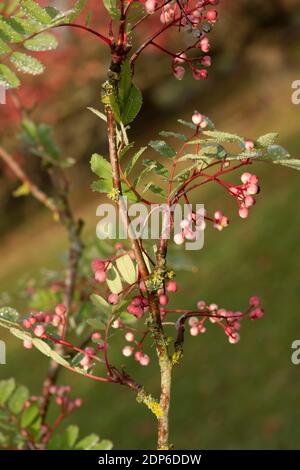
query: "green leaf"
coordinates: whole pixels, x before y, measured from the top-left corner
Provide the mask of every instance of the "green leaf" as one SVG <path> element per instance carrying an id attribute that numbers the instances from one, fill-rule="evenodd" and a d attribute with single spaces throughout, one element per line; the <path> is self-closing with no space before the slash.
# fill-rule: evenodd
<path id="1" fill-rule="evenodd" d="M 56 49 L 58 45 L 58 42 L 56 38 L 53 34 L 49 33 L 42 33 L 30 39 L 29 39 L 24 42 L 24 47 L 29 50 L 32 51 L 47 51 Z"/>
<path id="2" fill-rule="evenodd" d="M 18 78 L 15 74 L 15 73 L 10 70 L 6 65 L 2 64 L 0 64 L 0 83 L 3 84 L 6 89 L 8 89 L 17 88 L 20 84 L 20 82 Z"/>
<path id="3" fill-rule="evenodd" d="M 3 41 L 0 37 L 0 55 L 6 54 L 10 52 L 11 52 L 11 48 L 7 45 L 5 41 Z"/>
<path id="4" fill-rule="evenodd" d="M 108 193 L 111 191 L 112 187 L 112 182 L 111 180 L 107 180 L 101 179 L 103 180 L 98 180 L 93 182 L 91 185 L 91 187 L 92 191 L 102 193 Z"/>
<path id="5" fill-rule="evenodd" d="M 66 450 L 71 449 L 73 448 L 78 438 L 79 433 L 79 429 L 78 426 L 74 425 L 69 425 L 65 430 L 61 437 L 62 437 L 61 442 L 61 448 Z"/>
<path id="6" fill-rule="evenodd" d="M 116 265 L 120 273 L 123 278 L 128 284 L 132 284 L 136 282 L 137 278 L 135 265 L 132 260 L 128 254 L 124 254 L 126 255 L 122 256 L 116 260 Z"/>
<path id="7" fill-rule="evenodd" d="M 227 153 L 223 146 L 219 145 L 221 144 L 208 143 L 204 145 L 203 145 L 198 154 L 200 158 L 202 157 L 206 157 L 218 159 L 223 159 L 226 157 Z"/>
<path id="8" fill-rule="evenodd" d="M 13 392 L 16 386 L 15 381 L 13 378 L 9 379 L 0 381 L 0 406 L 3 406 Z"/>
<path id="9" fill-rule="evenodd" d="M 59 364 L 64 367 L 69 368 L 69 362 L 60 355 L 54 350 L 51 350 L 51 352 L 50 356 L 53 360 Z"/>
<path id="10" fill-rule="evenodd" d="M 189 122 L 182 119 L 178 119 L 178 122 L 186 127 L 190 128 L 194 130 L 196 130 L 196 126 L 197 125 L 193 124 L 193 122 Z"/>
<path id="11" fill-rule="evenodd" d="M 110 179 L 111 181 L 112 175 L 112 171 L 110 163 L 102 156 L 98 154 L 93 154 L 91 158 L 90 164 L 91 166 L 92 171 L 99 177 L 105 179 Z"/>
<path id="12" fill-rule="evenodd" d="M 15 309 L 11 307 L 1 307 L 0 310 L 0 318 L 8 320 L 12 322 L 17 322 L 19 318 L 19 314 L 16 309 Z"/>
<path id="13" fill-rule="evenodd" d="M 137 162 L 141 156 L 145 151 L 148 148 L 146 147 L 141 147 L 131 158 L 126 168 L 125 172 L 125 176 L 128 176 L 132 170 L 134 166 Z"/>
<path id="14" fill-rule="evenodd" d="M 103 0 L 103 3 L 105 7 L 109 13 L 112 18 L 112 19 L 117 20 L 120 18 L 120 11 L 117 7 L 117 0 Z"/>
<path id="15" fill-rule="evenodd" d="M 32 0 L 23 0 L 21 4 L 21 8 L 25 11 L 27 15 L 39 23 L 45 25 L 50 25 L 52 19 L 50 15 L 48 14 L 46 10 L 41 7 L 37 3 Z"/>
<path id="16" fill-rule="evenodd" d="M 143 103 L 143 100 L 141 91 L 134 85 L 132 85 L 130 93 L 126 102 L 121 111 L 121 119 L 125 126 L 126 125 L 132 122 L 136 117 L 140 111 Z"/>
<path id="17" fill-rule="evenodd" d="M 39 409 L 38 405 L 35 401 L 27 408 L 22 412 L 21 417 L 20 423 L 22 428 L 26 428 L 30 426 L 32 424 L 39 414 Z"/>
<path id="18" fill-rule="evenodd" d="M 111 266 L 107 269 L 107 279 L 106 281 L 109 288 L 112 293 L 117 294 L 118 294 L 123 290 L 121 278 L 120 278 L 119 274 L 113 265 L 109 265 Z"/>
<path id="19" fill-rule="evenodd" d="M 23 341 L 31 341 L 32 339 L 31 335 L 23 330 L 19 327 L 18 328 L 14 327 L 11 327 L 10 329 L 10 333 L 19 339 L 20 339 Z"/>
<path id="20" fill-rule="evenodd" d="M 63 450 L 62 447 L 62 438 L 61 434 L 55 433 L 53 433 L 47 445 L 47 450 Z"/>
<path id="21" fill-rule="evenodd" d="M 151 182 L 149 182 L 145 187 L 143 191 L 144 192 L 150 191 L 154 193 L 155 194 L 157 194 L 164 198 L 167 196 L 166 193 L 163 188 L 162 188 Z"/>
<path id="22" fill-rule="evenodd" d="M 23 40 L 23 36 L 13 27 L 14 23 L 12 23 L 9 19 L 5 18 L 2 16 L 0 16 L 0 38 L 6 42 L 17 43 L 22 41 Z"/>
<path id="23" fill-rule="evenodd" d="M 82 439 L 76 444 L 75 449 L 78 450 L 90 450 L 96 445 L 99 443 L 99 436 L 95 434 L 91 434 Z"/>
<path id="24" fill-rule="evenodd" d="M 154 141 L 150 141 L 149 144 L 153 149 L 162 155 L 166 157 L 172 157 L 176 156 L 176 154 L 175 150 L 164 141 L 162 140 L 156 140 Z"/>
<path id="25" fill-rule="evenodd" d="M 113 448 L 113 444 L 112 441 L 106 439 L 102 439 L 99 444 L 94 445 L 91 449 L 92 450 L 111 450 Z"/>
<path id="26" fill-rule="evenodd" d="M 134 142 L 130 142 L 132 143 L 129 143 L 123 147 L 119 153 L 119 158 L 122 159 L 134 145 Z"/>
<path id="27" fill-rule="evenodd" d="M 282 165 L 293 169 L 300 170 L 300 159 L 290 159 L 286 160 L 280 160 L 274 161 L 274 163 Z"/>
<path id="28" fill-rule="evenodd" d="M 9 400 L 8 405 L 8 406 L 10 410 L 13 414 L 19 414 L 22 410 L 25 402 L 29 397 L 29 393 L 28 389 L 24 386 L 20 384 L 15 390 Z"/>
<path id="29" fill-rule="evenodd" d="M 203 134 L 207 136 L 212 138 L 216 143 L 228 142 L 229 143 L 236 142 L 242 144 L 240 145 L 244 145 L 244 139 L 238 135 L 220 131 L 215 131 L 205 130 L 207 131 L 203 131 Z"/>
<path id="30" fill-rule="evenodd" d="M 139 112 L 141 108 L 143 100 L 142 99 L 142 95 L 140 91 L 132 82 L 132 73 L 130 65 L 129 60 L 126 60 L 122 65 L 119 83 L 118 84 L 118 89 L 117 96 L 113 94 L 110 97 L 110 103 L 112 107 L 114 115 L 118 122 L 122 122 L 125 126 L 126 125 L 133 121 Z"/>
<path id="31" fill-rule="evenodd" d="M 267 150 L 270 157 L 276 160 L 285 160 L 290 158 L 290 155 L 288 151 L 283 147 L 279 145 L 270 145 Z"/>
<path id="32" fill-rule="evenodd" d="M 72 359 L 70 364 L 71 364 L 72 368 L 73 367 L 79 366 L 81 361 L 84 357 L 84 354 L 82 353 L 77 353 Z M 99 323 L 99 320 L 98 321 Z"/>
<path id="33" fill-rule="evenodd" d="M 37 128 L 37 132 L 39 141 L 43 147 L 47 155 L 48 155 L 53 158 L 53 159 L 58 160 L 61 155 L 60 149 L 58 147 L 54 141 L 52 135 L 52 131 L 51 127 L 45 124 L 39 124 Z"/>
<path id="34" fill-rule="evenodd" d="M 35 58 L 23 53 L 18 52 L 14 52 L 10 57 L 10 61 L 14 64 L 17 69 L 22 72 L 34 75 L 38 75 L 44 72 L 44 65 L 38 60 Z"/>
<path id="35" fill-rule="evenodd" d="M 258 138 L 256 142 L 261 146 L 263 147 L 267 147 L 274 144 L 276 140 L 278 137 L 278 133 L 268 133 Z"/>
<path id="36" fill-rule="evenodd" d="M 119 94 L 120 103 L 123 104 L 128 100 L 131 91 L 132 83 L 132 74 L 131 70 L 130 61 L 126 60 L 122 65 L 119 84 L 118 86 L 119 90 L 118 92 Z"/>
<path id="37" fill-rule="evenodd" d="M 163 137 L 172 137 L 185 142 L 189 139 L 184 135 L 185 134 L 169 131 L 163 131 L 159 132 L 159 135 Z"/>
<path id="38" fill-rule="evenodd" d="M 38 338 L 34 338 L 33 337 L 32 342 L 36 349 L 38 349 L 40 352 L 48 357 L 52 356 L 52 350 L 50 346 L 44 341 Z"/>
<path id="39" fill-rule="evenodd" d="M 169 172 L 167 168 L 163 165 L 160 162 L 148 159 L 144 160 L 143 159 L 143 164 L 147 167 L 148 171 L 149 172 L 153 172 L 156 174 L 165 178 L 168 178 L 169 174 Z"/>
<path id="40" fill-rule="evenodd" d="M 91 301 L 96 308 L 107 315 L 109 315 L 111 312 L 111 307 L 109 303 L 102 297 L 100 295 L 92 294 L 90 297 Z"/>

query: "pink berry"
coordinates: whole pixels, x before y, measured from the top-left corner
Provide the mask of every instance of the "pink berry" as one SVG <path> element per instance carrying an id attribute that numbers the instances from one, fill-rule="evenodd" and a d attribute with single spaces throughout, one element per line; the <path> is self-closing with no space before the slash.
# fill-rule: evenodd
<path id="1" fill-rule="evenodd" d="M 199 332 L 198 326 L 193 326 L 190 328 L 190 332 L 191 336 L 198 336 Z"/>
<path id="2" fill-rule="evenodd" d="M 211 66 L 211 57 L 206 55 L 207 56 L 203 56 L 201 60 L 201 64 L 204 66 L 209 67 Z"/>
<path id="3" fill-rule="evenodd" d="M 251 140 L 246 140 L 244 143 L 245 147 L 247 151 L 252 151 L 254 148 L 254 142 Z"/>
<path id="4" fill-rule="evenodd" d="M 100 332 L 93 332 L 91 336 L 91 339 L 95 341 L 97 341 L 101 339 L 101 337 L 102 337 Z"/>
<path id="5" fill-rule="evenodd" d="M 144 282 L 142 280 L 139 284 L 139 288 L 141 292 L 146 292 L 146 287 Z"/>
<path id="6" fill-rule="evenodd" d="M 94 272 L 98 271 L 98 270 L 102 271 L 105 267 L 105 264 L 101 259 L 97 258 L 93 260 L 91 266 L 92 264 L 92 268 Z"/>
<path id="7" fill-rule="evenodd" d="M 247 188 L 247 194 L 250 195 L 254 195 L 258 193 L 259 189 L 259 187 L 255 184 L 249 184 Z"/>
<path id="8" fill-rule="evenodd" d="M 248 172 L 244 172 L 241 176 L 241 180 L 243 184 L 245 184 L 249 183 L 252 175 L 250 175 L 252 174 Z"/>
<path id="9" fill-rule="evenodd" d="M 56 404 L 60 406 L 64 404 L 64 398 L 59 396 L 57 396 L 55 402 L 56 400 Z"/>
<path id="10" fill-rule="evenodd" d="M 218 305 L 216 304 L 210 304 L 208 308 L 210 310 L 208 311 L 214 312 L 218 310 Z"/>
<path id="11" fill-rule="evenodd" d="M 179 54 L 178 54 L 174 60 L 174 63 L 178 64 L 183 63 L 186 61 L 187 57 L 185 53 L 181 53 Z"/>
<path id="12" fill-rule="evenodd" d="M 200 124 L 200 128 L 202 129 L 206 129 L 208 127 L 208 123 L 206 119 L 204 119 Z"/>
<path id="13" fill-rule="evenodd" d="M 115 294 L 111 293 L 108 297 L 108 302 L 113 305 L 114 305 L 118 304 L 119 300 L 119 298 L 117 294 Z"/>
<path id="14" fill-rule="evenodd" d="M 202 300 L 201 300 L 197 302 L 197 308 L 200 310 L 202 310 L 206 308 L 206 302 Z"/>
<path id="15" fill-rule="evenodd" d="M 217 20 L 218 16 L 218 12 L 215 10 L 208 10 L 206 14 L 206 17 L 209 22 L 215 23 Z"/>
<path id="16" fill-rule="evenodd" d="M 202 115 L 197 111 L 195 111 L 192 117 L 192 121 L 195 125 L 199 126 L 202 120 Z"/>
<path id="17" fill-rule="evenodd" d="M 262 318 L 264 315 L 264 310 L 262 308 L 258 307 L 256 308 L 250 313 L 249 318 L 253 320 Z"/>
<path id="18" fill-rule="evenodd" d="M 125 346 L 122 351 L 122 353 L 125 357 L 129 357 L 132 356 L 133 352 L 133 347 L 131 346 Z"/>
<path id="19" fill-rule="evenodd" d="M 31 341 L 29 340 L 24 340 L 23 343 L 24 348 L 27 349 L 32 349 L 33 345 Z"/>
<path id="20" fill-rule="evenodd" d="M 199 322 L 198 318 L 196 317 L 190 317 L 188 321 L 189 326 L 193 327 L 194 326 L 198 326 Z"/>
<path id="21" fill-rule="evenodd" d="M 141 351 L 136 351 L 134 355 L 135 360 L 138 362 L 140 361 L 140 360 L 143 356 L 143 352 Z"/>
<path id="22" fill-rule="evenodd" d="M 141 306 L 142 304 L 142 298 L 141 296 L 137 296 L 133 298 L 131 302 L 132 305 L 137 306 Z"/>
<path id="23" fill-rule="evenodd" d="M 255 203 L 255 199 L 251 196 L 246 196 L 244 202 L 245 207 L 249 208 L 250 207 L 254 205 Z"/>
<path id="24" fill-rule="evenodd" d="M 157 6 L 157 1 L 155 0 L 146 0 L 145 5 L 145 7 L 146 13 L 151 15 L 154 14 L 155 10 Z"/>
<path id="25" fill-rule="evenodd" d="M 198 69 L 194 68 L 193 71 L 193 76 L 195 80 L 203 80 L 207 79 L 208 75 L 208 71 L 205 69 Z"/>
<path id="26" fill-rule="evenodd" d="M 180 66 L 176 66 L 178 67 L 175 67 L 173 71 L 174 77 L 178 80 L 182 80 L 185 74 L 185 70 L 184 67 Z"/>
<path id="27" fill-rule="evenodd" d="M 174 235 L 174 240 L 175 244 L 180 245 L 182 245 L 183 244 L 185 240 L 183 235 L 182 233 L 178 233 Z"/>
<path id="28" fill-rule="evenodd" d="M 139 307 L 140 306 L 135 306 L 131 304 L 127 306 L 127 309 L 128 313 L 133 314 L 136 318 L 140 318 L 142 317 L 144 313 L 143 308 Z"/>
<path id="29" fill-rule="evenodd" d="M 42 337 L 45 333 L 45 327 L 42 325 L 37 325 L 34 329 L 34 334 L 38 337 Z"/>
<path id="30" fill-rule="evenodd" d="M 121 328 L 122 326 L 122 321 L 120 319 L 116 319 L 112 324 L 112 328 L 117 329 Z"/>
<path id="31" fill-rule="evenodd" d="M 140 359 L 139 363 L 143 366 L 148 366 L 150 362 L 150 359 L 148 355 L 144 354 Z"/>
<path id="32" fill-rule="evenodd" d="M 261 299 L 257 296 L 251 296 L 249 300 L 249 304 L 254 307 L 256 307 L 260 305 L 261 303 Z"/>
<path id="33" fill-rule="evenodd" d="M 76 407 L 78 408 L 82 406 L 82 399 L 80 398 L 76 398 L 74 401 L 74 403 L 75 407 Z"/>
<path id="34" fill-rule="evenodd" d="M 88 356 L 91 356 L 95 354 L 95 351 L 93 347 L 87 347 L 86 346 L 85 351 Z"/>
<path id="35" fill-rule="evenodd" d="M 61 322 L 61 317 L 58 315 L 54 315 L 52 319 L 52 322 L 51 322 L 53 326 L 57 327 Z"/>
<path id="36" fill-rule="evenodd" d="M 229 343 L 234 344 L 238 343 L 240 339 L 240 335 L 236 332 L 234 333 L 233 333 L 228 337 Z"/>
<path id="37" fill-rule="evenodd" d="M 177 290 L 177 285 L 176 281 L 172 280 L 168 282 L 166 286 L 166 290 L 170 293 L 175 293 Z"/>
<path id="38" fill-rule="evenodd" d="M 59 316 L 63 316 L 65 315 L 67 310 L 65 306 L 66 305 L 60 304 L 55 307 L 55 314 Z"/>
<path id="39" fill-rule="evenodd" d="M 107 277 L 106 271 L 101 270 L 97 270 L 95 273 L 95 279 L 96 281 L 101 283 L 105 282 L 105 281 Z"/>
<path id="40" fill-rule="evenodd" d="M 199 48 L 203 51 L 201 52 L 208 53 L 210 49 L 210 46 L 209 41 L 207 37 L 205 37 L 201 39 L 199 43 Z"/>
<path id="41" fill-rule="evenodd" d="M 135 338 L 133 333 L 131 332 L 127 332 L 125 335 L 125 337 L 126 341 L 131 342 L 133 342 Z"/>
<path id="42" fill-rule="evenodd" d="M 169 303 L 169 299 L 167 295 L 165 294 L 160 294 L 158 300 L 160 305 L 165 306 Z"/>
<path id="43" fill-rule="evenodd" d="M 31 323 L 29 319 L 25 319 L 24 321 L 23 319 L 23 324 L 24 328 L 28 329 L 31 328 Z"/>
<path id="44" fill-rule="evenodd" d="M 239 215 L 241 218 L 246 219 L 248 217 L 249 213 L 248 208 L 247 208 L 243 206 L 241 206 L 239 210 Z"/>
<path id="45" fill-rule="evenodd" d="M 81 361 L 80 360 L 80 365 L 84 367 L 85 368 L 89 368 L 91 366 L 92 362 L 91 357 L 90 359 L 89 355 L 85 355 Z"/>

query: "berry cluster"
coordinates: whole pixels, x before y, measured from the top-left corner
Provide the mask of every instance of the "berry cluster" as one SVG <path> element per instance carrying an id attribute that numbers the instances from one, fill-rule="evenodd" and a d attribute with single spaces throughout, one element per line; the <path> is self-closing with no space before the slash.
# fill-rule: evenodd
<path id="1" fill-rule="evenodd" d="M 140 319 L 144 314 L 144 313 L 148 311 L 148 299 L 142 295 L 134 296 L 127 308 L 127 312 L 133 315 L 137 318 Z"/>
<path id="2" fill-rule="evenodd" d="M 145 11 L 148 15 L 152 15 L 158 12 L 160 21 L 166 31 L 170 27 L 178 27 L 179 31 L 183 30 L 193 37 L 192 44 L 176 54 L 166 50 L 155 43 L 156 46 L 173 57 L 172 66 L 173 74 L 180 81 L 184 76 L 186 71 L 185 67 L 186 65 L 191 69 L 194 79 L 199 80 L 208 78 L 208 73 L 207 68 L 211 67 L 211 58 L 208 54 L 210 50 L 210 43 L 207 36 L 211 31 L 218 18 L 218 13 L 215 9 L 211 8 L 219 4 L 219 0 L 194 0 L 166 1 L 160 2 L 156 0 L 146 0 L 144 4 Z"/>
<path id="3" fill-rule="evenodd" d="M 125 334 L 125 340 L 130 343 L 132 343 L 132 344 L 124 346 L 122 352 L 125 357 L 129 357 L 133 356 L 134 358 L 140 365 L 145 366 L 149 365 L 150 361 L 150 357 L 146 354 L 143 352 L 142 345 L 142 341 L 136 341 L 133 332 L 129 331 L 128 330 Z"/>
<path id="4" fill-rule="evenodd" d="M 204 211 L 204 214 L 197 212 L 191 211 L 180 223 L 181 232 L 174 234 L 174 241 L 176 245 L 181 245 L 186 241 L 184 240 L 192 241 L 196 240 L 201 231 L 202 231 L 206 228 L 206 224 L 205 220 L 206 216 L 206 211 Z"/>
<path id="5" fill-rule="evenodd" d="M 160 20 L 163 24 L 174 24 L 179 26 L 192 35 L 195 39 L 192 44 L 187 47 L 174 56 L 172 66 L 174 76 L 180 80 L 184 77 L 186 71 L 185 66 L 186 64 L 191 70 L 195 80 L 205 80 L 208 76 L 207 68 L 211 67 L 211 58 L 208 54 L 211 46 L 207 35 L 211 30 L 218 18 L 218 14 L 216 10 L 208 7 L 218 5 L 219 0 L 201 0 L 194 3 L 193 2 L 185 1 L 178 3 L 169 3 L 164 6 L 161 13 Z M 190 56 L 191 51 L 194 57 Z"/>
<path id="6" fill-rule="evenodd" d="M 54 385 L 49 388 L 49 392 L 55 399 L 56 404 L 61 407 L 64 414 L 69 413 L 82 406 L 82 399 L 80 398 L 71 399 L 69 395 L 72 391 L 72 388 L 69 386 L 60 386 Z"/>
<path id="7" fill-rule="evenodd" d="M 212 323 L 218 324 L 224 331 L 228 338 L 228 339 L 231 344 L 236 344 L 240 339 L 239 331 L 241 327 L 241 322 L 246 316 L 252 320 L 261 319 L 264 315 L 264 311 L 261 307 L 261 300 L 256 296 L 254 296 L 249 299 L 249 306 L 246 312 L 235 311 L 227 310 L 223 308 L 219 308 L 218 305 L 214 304 L 207 305 L 205 301 L 200 300 L 197 304 L 197 308 L 200 313 L 198 317 L 194 311 L 194 315 L 190 315 L 188 321 L 190 328 L 190 332 L 191 336 L 197 336 L 201 333 L 205 333 L 206 329 L 205 324 L 208 320 Z"/>
<path id="8" fill-rule="evenodd" d="M 234 196 L 238 203 L 239 207 L 239 216 L 244 219 L 248 217 L 249 213 L 249 208 L 256 204 L 256 200 L 254 196 L 260 192 L 259 181 L 257 176 L 248 172 L 244 172 L 241 176 L 242 185 L 236 186 L 230 186 L 228 190 L 232 196 Z"/>
<path id="9" fill-rule="evenodd" d="M 33 332 L 37 337 L 41 338 L 45 335 L 47 326 L 51 325 L 56 328 L 60 328 L 63 327 L 65 322 L 66 308 L 63 304 L 60 304 L 55 307 L 54 313 L 39 312 L 35 313 L 31 313 L 29 317 L 23 320 L 23 324 L 24 328 L 33 330 Z M 23 346 L 27 349 L 32 349 L 32 342 L 28 340 L 23 341 Z"/>

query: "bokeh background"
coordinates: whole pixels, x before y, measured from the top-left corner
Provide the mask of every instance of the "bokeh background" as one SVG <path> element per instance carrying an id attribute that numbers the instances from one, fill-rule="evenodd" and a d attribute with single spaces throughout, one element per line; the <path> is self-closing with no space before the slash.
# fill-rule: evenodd
<path id="1" fill-rule="evenodd" d="M 237 346 L 230 345 L 220 330 L 211 325 L 206 334 L 186 341 L 184 360 L 174 372 L 171 421 L 171 440 L 177 448 L 240 449 L 283 449 L 300 448 L 300 368 L 291 363 L 291 343 L 300 337 L 300 173 L 282 167 L 259 164 L 255 169 L 262 181 L 262 191 L 249 219 L 239 219 L 231 201 L 224 201 L 222 192 L 212 187 L 195 195 L 194 201 L 204 202 L 210 209 L 224 208 L 231 218 L 230 227 L 221 233 L 207 229 L 204 250 L 186 255 L 178 276 L 180 289 L 175 302 L 178 307 L 193 307 L 200 298 L 233 309 L 243 308 L 251 294 L 261 295 L 267 314 L 263 320 L 245 325 L 242 330 L 242 340 Z M 171 76 L 169 59 L 152 51 L 144 56 L 137 68 L 136 78 L 145 95 L 145 105 L 132 134 L 139 145 L 155 137 L 160 129 L 177 129 L 176 118 L 190 119 L 193 110 L 197 109 L 210 117 L 220 129 L 252 138 L 271 131 L 279 131 L 281 143 L 296 157 L 300 157 L 300 107 L 291 103 L 291 83 L 300 78 L 300 6 L 298 0 L 223 0 L 220 9 L 220 21 L 212 36 L 213 63 L 208 82 L 195 82 L 189 76 L 179 83 Z M 64 37 L 58 52 L 43 56 L 49 67 L 42 79 L 26 80 L 21 96 L 28 105 L 37 102 L 35 114 L 41 120 L 54 124 L 56 136 L 67 155 L 79 162 L 69 173 L 72 184 L 72 199 L 77 215 L 87 220 L 84 235 L 86 239 L 94 234 L 97 221 L 95 211 L 100 199 L 88 189 L 92 178 L 88 164 L 91 152 L 105 150 L 105 134 L 101 123 L 85 108 L 99 105 L 99 94 L 108 58 L 101 44 L 82 34 L 64 30 L 59 33 Z M 25 280 L 39 278 L 43 270 L 62 270 L 66 244 L 65 233 L 32 198 L 13 198 L 11 194 L 18 184 L 11 173 L 0 165 L 0 271 L 1 303 L 9 303 L 27 311 L 20 299 Z M 59 381 L 71 383 L 75 393 L 82 396 L 85 405 L 68 421 L 80 423 L 82 433 L 96 431 L 100 436 L 111 438 L 119 449 L 154 448 L 155 422 L 142 406 L 136 404 L 131 392 L 112 385 L 103 385 L 63 372 Z M 7 340 L 7 366 L 0 366 L 0 378 L 16 377 L 19 382 L 30 385 L 32 393 L 38 394 L 48 361 L 37 352 L 24 350 L 18 342 L 5 336 L 1 330 L 0 336 Z M 18 119 L 9 102 L 0 108 L 1 143 L 11 148 L 15 145 L 14 125 Z M 158 390 L 158 373 L 154 360 L 147 370 L 132 363 L 132 374 L 155 394 Z M 17 158 L 44 185 L 38 159 L 28 159 L 20 152 Z M 102 10 L 92 20 L 99 29 L 104 28 Z M 179 265 L 180 256 L 177 252 L 172 256 Z M 101 3 L 90 0 L 91 7 Z"/>

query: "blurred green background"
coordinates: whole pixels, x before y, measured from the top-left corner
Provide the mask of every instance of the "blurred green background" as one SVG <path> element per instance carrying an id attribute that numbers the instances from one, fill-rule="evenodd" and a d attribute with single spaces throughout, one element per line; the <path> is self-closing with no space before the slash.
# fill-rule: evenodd
<path id="1" fill-rule="evenodd" d="M 261 321 L 244 323 L 241 333 L 241 342 L 231 346 L 220 329 L 211 324 L 206 334 L 196 338 L 187 337 L 184 359 L 174 373 L 171 420 L 171 440 L 177 448 L 238 449 L 284 449 L 299 448 L 300 440 L 300 368 L 291 363 L 291 343 L 300 337 L 300 174 L 294 171 L 261 163 L 255 169 L 262 182 L 257 204 L 247 220 L 240 219 L 231 201 L 224 201 L 224 193 L 217 188 L 211 187 L 194 196 L 194 201 L 203 202 L 211 210 L 224 208 L 230 217 L 231 225 L 221 233 L 207 229 L 204 250 L 188 254 L 189 263 L 194 266 L 178 273 L 179 291 L 174 302 L 178 307 L 193 307 L 200 298 L 237 311 L 245 306 L 249 296 L 255 294 L 261 296 L 267 314 Z M 214 60 L 208 83 L 193 82 L 188 78 L 179 84 L 168 73 L 169 62 L 163 58 L 158 68 L 156 56 L 148 55 L 138 69 L 138 80 L 145 93 L 145 104 L 134 133 L 134 140 L 140 145 L 155 137 L 160 129 L 175 129 L 178 117 L 189 119 L 194 108 L 208 115 L 220 129 L 252 138 L 271 131 L 279 131 L 281 143 L 296 157 L 300 158 L 300 107 L 291 103 L 291 83 L 300 78 L 300 15 L 298 1 L 279 1 L 260 8 L 260 2 L 224 2 L 220 17 L 220 27 L 213 42 Z M 3 303 L 17 304 L 21 279 L 39 276 L 42 268 L 62 269 L 66 243 L 64 231 L 49 219 L 49 215 L 30 199 L 13 199 L 10 194 L 17 184 L 2 167 L 1 186 L 1 206 L 0 281 Z M 57 137 L 70 155 L 78 160 L 78 169 L 71 170 L 72 196 L 77 215 L 86 219 L 85 238 L 94 233 L 97 221 L 95 211 L 99 201 L 89 189 L 91 178 L 88 166 L 90 153 L 104 149 L 104 130 L 96 119 L 85 110 L 87 106 L 99 106 L 99 77 L 92 74 L 83 80 L 75 80 L 47 102 L 57 121 Z M 155 446 L 155 422 L 149 412 L 136 402 L 132 392 L 113 385 L 102 385 L 63 371 L 59 382 L 72 383 L 75 394 L 82 396 L 85 405 L 68 420 L 80 424 L 82 433 L 94 432 L 113 440 L 117 449 L 151 448 Z M 24 350 L 18 342 L 3 335 L 1 330 L 0 337 L 7 339 L 7 366 L 0 366 L 0 378 L 16 377 L 18 381 L 31 386 L 32 393 L 38 394 L 48 361 L 37 352 Z M 154 360 L 145 370 L 132 361 L 127 363 L 134 377 L 154 394 L 158 392 L 158 371 Z M 99 51 L 91 51 L 80 35 L 75 37 L 82 50 L 80 68 L 91 66 Z M 14 137 L 9 132 L 2 138 L 9 141 Z M 36 115 L 46 115 L 44 108 L 36 111 Z M 68 67 L 75 68 L 76 54 Z M 52 79 L 48 70 L 44 80 Z"/>

